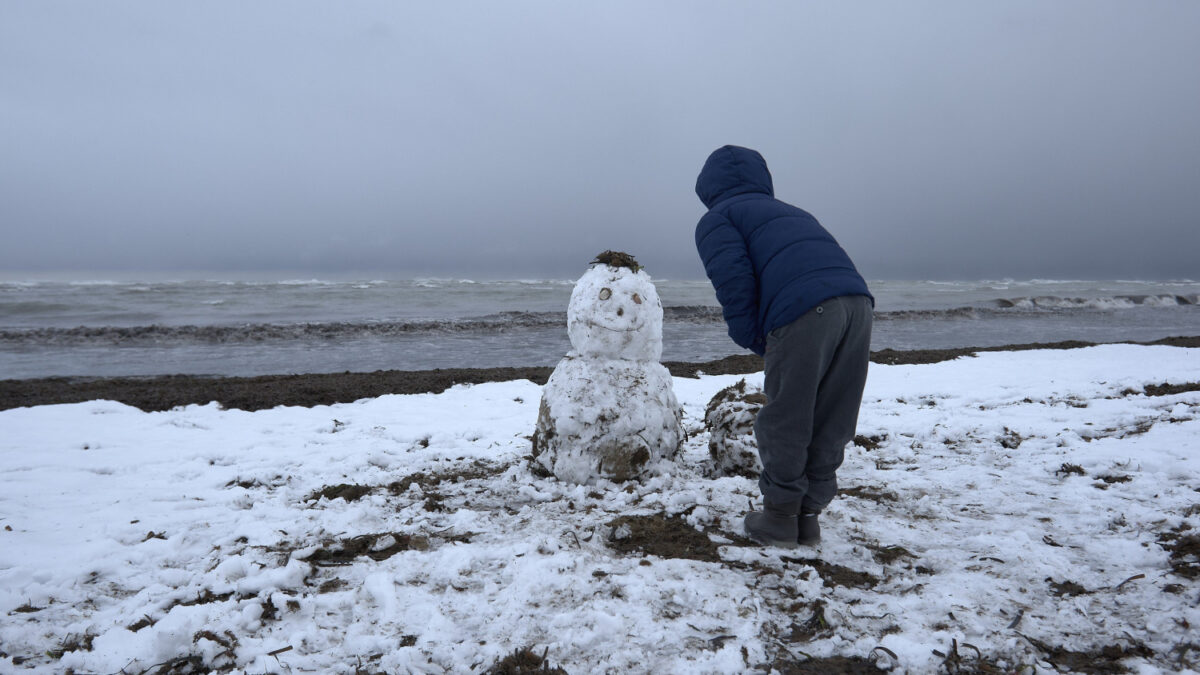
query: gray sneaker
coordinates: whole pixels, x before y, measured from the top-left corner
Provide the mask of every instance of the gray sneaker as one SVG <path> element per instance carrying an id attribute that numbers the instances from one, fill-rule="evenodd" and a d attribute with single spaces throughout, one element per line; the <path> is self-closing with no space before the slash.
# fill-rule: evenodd
<path id="1" fill-rule="evenodd" d="M 764 501 L 764 509 L 760 512 L 751 512 L 744 517 L 744 528 L 748 537 L 760 545 L 787 548 L 797 548 L 799 536 L 798 520 L 799 503 L 774 504 Z"/>

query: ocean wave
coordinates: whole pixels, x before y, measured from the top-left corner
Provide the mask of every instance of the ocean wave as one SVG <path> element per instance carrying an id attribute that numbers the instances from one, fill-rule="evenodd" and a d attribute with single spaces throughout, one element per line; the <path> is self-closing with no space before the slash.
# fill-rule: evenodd
<path id="1" fill-rule="evenodd" d="M 0 329 L 0 344 L 15 346 L 20 345 L 56 346 L 97 344 L 124 345 L 160 345 L 210 343 L 250 344 L 281 341 L 327 341 L 357 339 L 371 339 L 428 334 L 464 333 L 497 334 L 516 331 L 566 327 L 566 312 L 540 312 L 506 311 L 477 317 L 454 319 L 389 321 L 285 323 L 257 323 L 234 325 L 169 325 L 48 327 L 21 329 Z M 664 308 L 665 319 L 677 323 L 715 323 L 721 321 L 721 308 L 705 306 L 678 306 Z"/>
<path id="2" fill-rule="evenodd" d="M 1200 295 L 1152 294 L 1133 294 L 1093 297 L 1074 297 L 1052 296 L 1022 297 L 996 300 L 995 303 L 998 308 L 1035 309 L 1049 310 L 1066 309 L 1118 310 L 1141 306 L 1160 307 L 1168 307 L 1194 305 L 1200 304 Z"/>
<path id="3" fill-rule="evenodd" d="M 331 341 L 396 337 L 407 335 L 472 332 L 497 334 L 517 330 L 557 326 L 565 327 L 565 314 L 507 312 L 470 319 L 388 322 L 326 322 L 283 324 L 201 325 L 83 326 L 68 328 L 0 329 L 0 344 L 50 346 L 97 344 L 126 345 L 160 345 L 210 343 L 255 343 L 298 341 Z"/>
<path id="4" fill-rule="evenodd" d="M 664 320 L 678 322 L 707 322 L 723 320 L 721 307 L 705 305 L 690 305 L 688 306 L 670 306 L 664 307 Z"/>
<path id="5" fill-rule="evenodd" d="M 875 321 L 902 321 L 907 320 L 914 321 L 936 319 L 953 319 L 957 318 L 968 319 L 979 318 L 986 314 L 997 313 L 995 309 L 972 307 L 959 307 L 948 309 L 929 309 L 874 311 L 874 317 Z"/>
<path id="6" fill-rule="evenodd" d="M 52 316 L 74 310 L 76 306 L 66 303 L 35 300 L 31 301 L 8 302 L 0 303 L 0 318 L 21 316 L 22 317 L 31 316 L 35 317 L 42 316 Z"/>
<path id="7" fill-rule="evenodd" d="M 1156 286 L 1190 286 L 1200 282 L 1196 279 L 1188 278 L 1178 278 L 1180 279 L 1156 280 L 1118 279 L 1114 282 L 1122 284 L 1136 284 Z"/>
<path id="8" fill-rule="evenodd" d="M 1051 296 L 1001 298 L 975 306 L 964 306 L 949 308 L 875 311 L 876 320 L 964 319 L 993 318 L 1008 316 L 1097 311 L 1106 312 L 1133 309 L 1140 307 L 1157 308 L 1171 308 L 1188 307 L 1200 305 L 1200 295 L 1181 295 L 1160 294 L 1156 295 L 1123 295 L 1096 297 L 1073 297 Z"/>
<path id="9" fill-rule="evenodd" d="M 384 321 L 343 321 L 214 325 L 167 325 L 45 327 L 0 329 L 0 346 L 126 345 L 171 345 L 224 343 L 245 344 L 294 341 L 330 341 L 444 334 L 500 334 L 525 330 L 566 329 L 566 313 L 562 311 L 504 311 L 475 317 Z M 1184 295 L 1157 294 L 1153 295 L 1119 295 L 1089 298 L 1057 296 L 1002 298 L 970 306 L 924 309 L 875 310 L 877 321 L 918 321 L 1043 316 L 1071 313 L 1115 312 L 1142 307 L 1156 310 L 1161 308 L 1190 309 L 1200 306 L 1200 294 Z M 722 322 L 722 308 L 708 305 L 684 305 L 664 307 L 664 320 L 671 324 L 713 325 Z M 8 306 L 19 308 L 23 314 L 51 313 L 65 308 L 51 304 L 19 303 Z"/>

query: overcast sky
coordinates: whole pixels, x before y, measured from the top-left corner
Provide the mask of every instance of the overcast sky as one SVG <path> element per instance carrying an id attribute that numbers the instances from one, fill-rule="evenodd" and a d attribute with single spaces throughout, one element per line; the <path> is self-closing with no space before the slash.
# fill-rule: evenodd
<path id="1" fill-rule="evenodd" d="M 399 278 L 424 275 L 489 278 L 575 277 L 599 250 L 631 251 L 658 278 L 703 278 L 691 234 L 703 208 L 693 191 L 696 174 L 711 150 L 727 142 L 759 149 L 773 171 L 777 196 L 810 211 L 838 238 L 867 278 L 1198 278 L 1200 265 L 1200 3 L 1187 1 L 790 2 L 68 2 L 6 0 L 0 8 L 0 274 L 34 277 L 81 270 L 128 276 L 206 271 L 232 277 L 278 273 Z"/>

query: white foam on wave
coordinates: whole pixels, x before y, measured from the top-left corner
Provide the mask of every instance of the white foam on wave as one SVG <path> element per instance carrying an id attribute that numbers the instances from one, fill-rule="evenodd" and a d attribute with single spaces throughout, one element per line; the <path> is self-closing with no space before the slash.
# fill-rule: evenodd
<path id="1" fill-rule="evenodd" d="M 1091 284 L 1095 283 L 1094 281 L 1081 279 L 1042 279 L 1038 278 L 1020 282 L 1014 282 L 1020 285 L 1060 285 Z"/>
<path id="2" fill-rule="evenodd" d="M 459 285 L 475 285 L 480 283 L 470 279 L 430 277 L 420 277 L 409 280 L 409 283 L 414 286 L 424 288 L 435 288 Z"/>
<path id="3" fill-rule="evenodd" d="M 1177 307 L 1196 303 L 1191 297 L 1166 294 L 1160 295 L 1127 296 L 1071 297 L 1049 296 L 1025 297 L 1008 300 L 1013 308 L 1024 309 L 1090 309 L 1106 311 L 1128 309 L 1139 307 Z"/>
<path id="4" fill-rule="evenodd" d="M 1074 308 L 1107 309 L 1123 309 L 1137 306 L 1133 299 L 1112 297 L 1088 298 L 1071 298 L 1051 296 L 1039 296 L 1031 299 L 1032 306 L 1045 309 L 1069 309 Z"/>
<path id="5" fill-rule="evenodd" d="M 499 283 L 510 283 L 520 285 L 551 285 L 556 286 L 563 285 L 574 286 L 576 280 L 570 279 L 540 279 L 530 278 L 528 279 L 517 279 L 504 281 Z"/>
<path id="6" fill-rule="evenodd" d="M 285 286 L 303 286 L 307 285 L 326 286 L 337 285 L 339 282 L 323 280 L 313 278 L 308 280 L 300 279 L 289 279 L 276 282 L 265 282 L 265 285 L 270 285 L 275 284 Z"/>
<path id="7" fill-rule="evenodd" d="M 1156 296 L 1152 295 L 1147 297 L 1143 302 L 1144 305 L 1158 307 L 1168 307 L 1179 306 L 1180 304 L 1177 297 L 1173 295 L 1166 295 Z"/>

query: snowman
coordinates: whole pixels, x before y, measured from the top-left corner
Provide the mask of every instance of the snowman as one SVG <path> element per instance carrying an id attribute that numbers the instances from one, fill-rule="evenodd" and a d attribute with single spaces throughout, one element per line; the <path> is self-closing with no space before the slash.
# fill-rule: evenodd
<path id="1" fill-rule="evenodd" d="M 663 462 L 673 459 L 683 439 L 682 416 L 668 370 L 661 364 L 663 308 L 650 278 L 630 255 L 608 251 L 600 255 L 574 287 L 568 307 L 568 331 L 573 349 L 557 365 L 544 388 L 533 443 L 534 463 L 562 480 L 582 484 L 601 478 L 617 481 L 639 479 L 653 472 Z"/>

